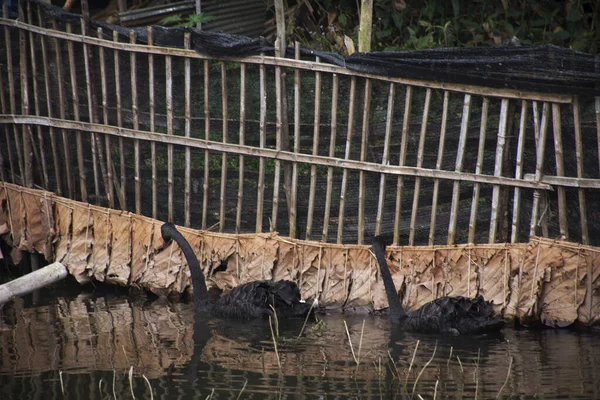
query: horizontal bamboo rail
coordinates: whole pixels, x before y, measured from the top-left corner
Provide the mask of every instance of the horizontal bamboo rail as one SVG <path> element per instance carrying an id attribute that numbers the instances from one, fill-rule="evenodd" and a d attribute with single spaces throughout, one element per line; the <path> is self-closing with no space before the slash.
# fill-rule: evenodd
<path id="1" fill-rule="evenodd" d="M 0 25 L 10 26 L 54 38 L 103 47 L 109 49 L 157 55 L 184 57 L 234 62 L 243 62 L 249 64 L 256 64 L 294 68 L 316 72 L 323 72 L 342 75 L 376 79 L 383 79 L 378 75 L 359 72 L 329 64 L 298 60 L 263 56 L 250 56 L 242 58 L 233 57 L 221 58 L 203 55 L 191 50 L 134 44 L 120 43 L 101 39 L 42 28 L 15 20 L 0 19 Z M 476 95 L 506 98 L 524 99 L 560 103 L 572 103 L 574 97 L 569 95 L 551 94 L 509 89 L 500 89 L 477 86 L 390 77 L 386 77 L 385 81 L 401 84 L 433 89 L 441 89 L 451 91 L 459 91 Z"/>
<path id="2" fill-rule="evenodd" d="M 388 174 L 443 179 L 458 181 L 468 181 L 511 186 L 542 190 L 553 190 L 550 185 L 542 182 L 526 181 L 506 177 L 440 170 L 403 166 L 384 165 L 352 160 L 344 160 L 330 157 L 288 152 L 274 149 L 243 146 L 233 143 L 220 143 L 201 139 L 155 133 L 82 122 L 76 122 L 51 118 L 31 116 L 21 116 L 9 117 L 0 115 L 0 123 L 10 123 L 20 125 L 39 125 L 63 129 L 74 129 L 87 132 L 94 132 L 126 138 L 144 140 L 173 145 L 189 146 L 189 147 L 239 155 L 255 156 L 285 161 L 304 163 Z"/>

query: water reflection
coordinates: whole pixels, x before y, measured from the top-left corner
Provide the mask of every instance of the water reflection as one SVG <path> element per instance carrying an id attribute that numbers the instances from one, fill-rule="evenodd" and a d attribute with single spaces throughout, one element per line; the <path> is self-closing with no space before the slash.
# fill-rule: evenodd
<path id="1" fill-rule="evenodd" d="M 237 398 L 243 389 L 241 398 L 410 398 L 414 390 L 414 398 L 467 398 L 495 398 L 503 385 L 502 397 L 597 398 L 600 391 L 600 373 L 596 368 L 600 354 L 595 343 L 598 336 L 562 330 L 528 331 L 505 329 L 500 334 L 471 337 L 455 337 L 408 334 L 392 331 L 385 317 L 331 315 L 322 317 L 321 322 L 310 321 L 303 337 L 296 340 L 304 320 L 282 321 L 279 327 L 279 339 L 276 352 L 267 321 L 233 321 L 201 317 L 194 318 L 192 305 L 162 301 L 151 302 L 120 295 L 101 295 L 79 294 L 56 296 L 41 296 L 45 302 L 34 307 L 19 299 L 5 307 L 0 324 L 0 385 L 4 399 L 41 398 L 59 399 L 66 398 L 131 398 L 132 387 L 137 398 L 150 399 L 150 384 L 155 398 Z M 132 366 L 134 370 L 131 383 L 127 374 Z M 276 356 L 280 357 L 280 372 Z"/>

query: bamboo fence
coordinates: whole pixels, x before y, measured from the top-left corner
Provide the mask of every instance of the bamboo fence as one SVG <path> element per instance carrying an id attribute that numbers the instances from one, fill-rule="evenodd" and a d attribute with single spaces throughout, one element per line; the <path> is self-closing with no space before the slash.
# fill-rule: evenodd
<path id="1" fill-rule="evenodd" d="M 112 217 L 118 210 L 203 230 L 205 235 L 248 234 L 260 241 L 285 236 L 284 243 L 305 240 L 320 248 L 366 244 L 375 233 L 393 236 L 394 245 L 428 245 L 424 251 L 434 253 L 461 242 L 465 252 L 476 244 L 505 247 L 505 243 L 529 243 L 530 236 L 563 237 L 571 242 L 596 245 L 600 178 L 600 100 L 576 96 L 388 77 L 356 72 L 316 60 L 301 60 L 297 43 L 295 58 L 260 56 L 221 58 L 193 52 L 189 33 L 178 47 L 153 46 L 156 30 L 148 27 L 144 44 L 134 30 L 125 35 L 104 25 L 93 32 L 86 20 L 64 22 L 47 18 L 38 3 L 24 2 L 17 20 L 9 20 L 6 5 L 1 19 L 4 54 L 0 59 L 0 161 L 1 181 L 57 194 L 61 203 L 75 200 Z M 107 274 L 108 280 L 132 284 L 131 277 Z M 186 286 L 181 276 L 177 287 L 162 285 L 169 291 L 181 292 Z M 88 260 L 79 260 L 85 272 Z"/>

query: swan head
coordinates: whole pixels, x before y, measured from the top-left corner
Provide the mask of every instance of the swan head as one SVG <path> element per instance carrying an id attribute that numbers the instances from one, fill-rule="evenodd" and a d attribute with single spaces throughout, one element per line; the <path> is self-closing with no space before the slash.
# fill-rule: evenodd
<path id="1" fill-rule="evenodd" d="M 167 246 L 173 239 L 173 233 L 178 231 L 173 223 L 167 222 L 168 223 L 164 223 L 161 227 L 161 234 L 163 241 L 163 248 Z"/>

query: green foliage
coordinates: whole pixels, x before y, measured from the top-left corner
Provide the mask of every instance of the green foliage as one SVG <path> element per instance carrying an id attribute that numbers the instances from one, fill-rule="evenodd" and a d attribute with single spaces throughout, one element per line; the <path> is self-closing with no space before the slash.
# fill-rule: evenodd
<path id="1" fill-rule="evenodd" d="M 375 0 L 374 5 L 372 51 L 391 50 L 420 49 L 436 47 L 488 46 L 501 43 L 516 36 L 525 45 L 553 44 L 596 54 L 600 45 L 600 0 L 410 0 Z M 315 45 L 321 49 L 344 52 L 343 39 L 345 34 L 356 42 L 359 19 L 358 2 L 347 0 L 328 0 L 321 2 L 309 0 L 311 7 L 310 17 L 318 22 L 314 25 L 320 28 L 320 32 L 311 32 L 300 26 L 300 19 L 293 23 L 292 39 Z"/>
<path id="2" fill-rule="evenodd" d="M 199 23 L 201 24 L 214 20 L 215 17 L 207 15 L 203 13 L 187 15 L 184 17 L 180 14 L 171 15 L 160 20 L 160 24 L 165 26 L 180 27 L 195 27 Z"/>

